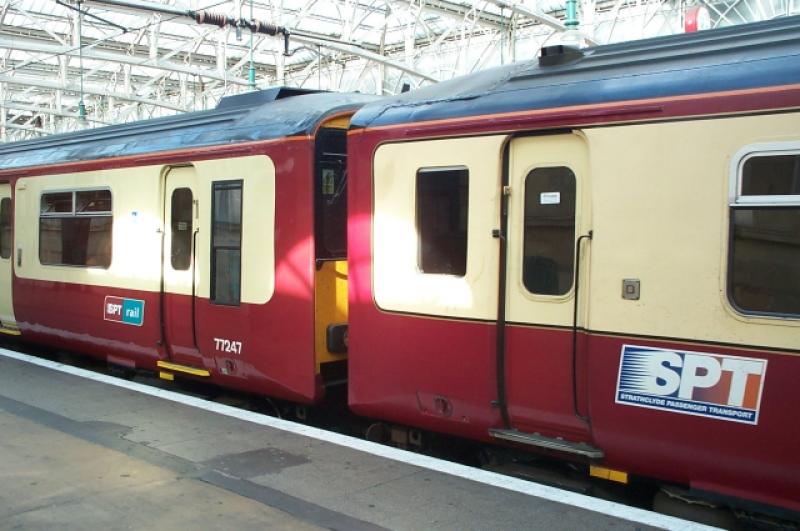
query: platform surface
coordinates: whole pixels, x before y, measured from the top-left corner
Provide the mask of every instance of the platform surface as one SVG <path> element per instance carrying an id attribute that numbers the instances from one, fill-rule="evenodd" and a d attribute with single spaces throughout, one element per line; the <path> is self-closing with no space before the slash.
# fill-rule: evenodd
<path id="1" fill-rule="evenodd" d="M 648 524 L 675 529 L 699 529 L 703 527 L 667 517 L 633 521 L 545 499 L 363 451 L 370 443 L 359 450 L 225 414 L 227 406 L 211 405 L 217 412 L 140 392 L 136 387 L 126 388 L 95 380 L 11 358 L 0 351 L 0 530 L 226 529 L 340 529 L 344 530 L 535 529 L 652 529 Z M 633 515 L 651 514 L 633 509 Z"/>

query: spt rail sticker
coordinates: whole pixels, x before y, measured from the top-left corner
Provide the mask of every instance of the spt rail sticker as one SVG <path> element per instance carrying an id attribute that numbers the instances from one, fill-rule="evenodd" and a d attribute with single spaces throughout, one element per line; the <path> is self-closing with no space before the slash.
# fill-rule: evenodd
<path id="1" fill-rule="evenodd" d="M 625 345 L 622 349 L 616 395 L 616 403 L 757 425 L 767 365 L 767 360 L 725 355 Z"/>
<path id="2" fill-rule="evenodd" d="M 112 296 L 106 296 L 104 302 L 104 320 L 113 321 L 136 326 L 142 326 L 144 319 L 144 313 L 145 301 L 141 300 L 116 297 Z"/>

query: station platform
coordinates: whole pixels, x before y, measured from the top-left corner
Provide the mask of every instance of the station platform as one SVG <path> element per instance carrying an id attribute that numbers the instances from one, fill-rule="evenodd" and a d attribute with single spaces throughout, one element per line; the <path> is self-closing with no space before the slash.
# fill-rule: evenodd
<path id="1" fill-rule="evenodd" d="M 603 529 L 712 529 L 698 524 L 427 457 L 172 392 L 0 349 L 0 529 L 114 530 L 119 529 L 287 529 L 396 530 Z"/>

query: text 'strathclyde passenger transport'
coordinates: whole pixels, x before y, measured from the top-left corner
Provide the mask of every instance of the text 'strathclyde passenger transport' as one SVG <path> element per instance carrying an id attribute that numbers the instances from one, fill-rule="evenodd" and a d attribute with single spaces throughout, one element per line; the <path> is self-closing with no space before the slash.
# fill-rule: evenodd
<path id="1" fill-rule="evenodd" d="M 4 333 L 77 351 L 123 366 L 159 370 L 164 378 L 188 377 L 308 405 L 324 400 L 326 387 L 347 377 L 351 410 L 399 430 L 409 427 L 568 458 L 594 475 L 620 481 L 655 481 L 682 497 L 795 520 L 800 512 L 800 425 L 795 418 L 800 377 L 800 19 L 788 18 L 760 24 L 595 48 L 546 48 L 538 58 L 389 98 L 278 89 L 229 98 L 211 111 L 0 146 L 0 319 Z"/>

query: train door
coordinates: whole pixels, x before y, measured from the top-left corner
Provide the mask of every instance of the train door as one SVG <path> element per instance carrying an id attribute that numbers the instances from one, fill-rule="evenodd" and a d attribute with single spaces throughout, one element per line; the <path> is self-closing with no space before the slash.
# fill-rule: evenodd
<path id="1" fill-rule="evenodd" d="M 576 244 L 588 230 L 588 219 L 581 205 L 586 196 L 587 150 L 582 136 L 578 134 L 559 134 L 555 135 L 518 137 L 510 142 L 508 174 L 510 193 L 508 197 L 505 339 L 505 386 L 506 418 L 510 428 L 494 435 L 530 436 L 530 440 L 517 441 L 540 446 L 563 445 L 557 449 L 571 451 L 569 440 L 586 442 L 588 435 L 582 380 L 582 358 L 575 347 L 579 345 L 573 329 L 576 306 Z"/>
<path id="2" fill-rule="evenodd" d="M 198 281 L 198 265 L 196 259 L 196 249 L 199 230 L 198 222 L 199 212 L 197 197 L 197 178 L 194 167 L 179 167 L 170 169 L 166 176 L 164 204 L 163 273 L 163 325 L 171 361 L 179 364 L 202 367 L 202 357 L 197 346 L 197 339 L 195 309 Z"/>
<path id="3" fill-rule="evenodd" d="M 0 332 L 16 335 L 18 334 L 13 308 L 12 295 L 13 260 L 13 211 L 10 184 L 0 184 Z"/>

